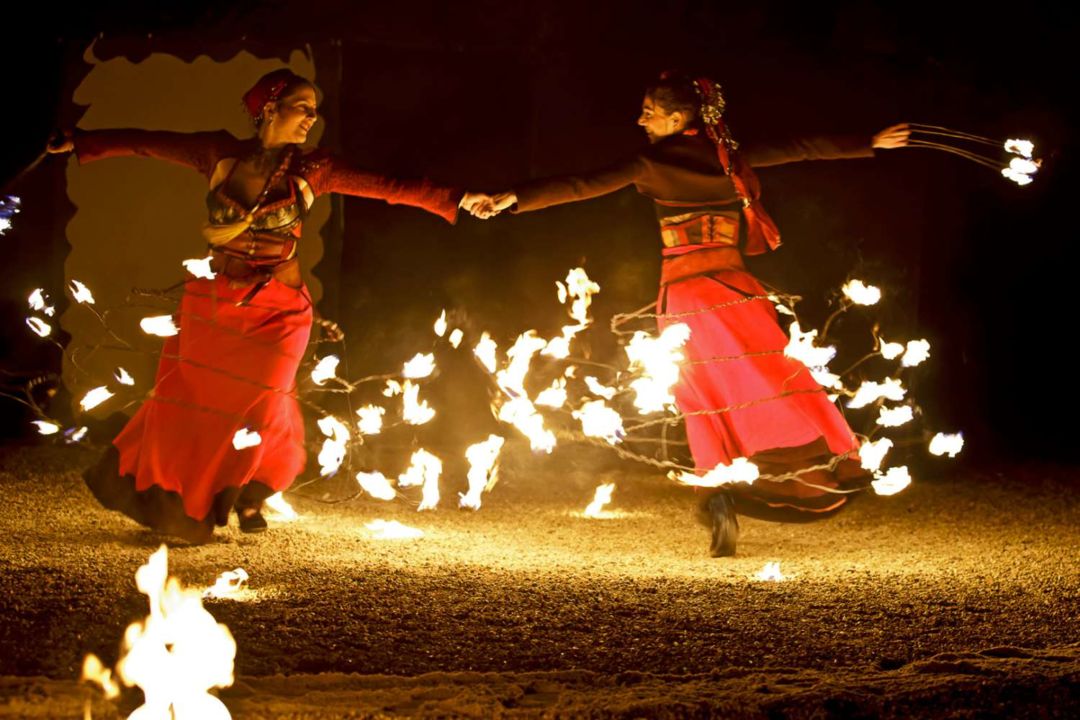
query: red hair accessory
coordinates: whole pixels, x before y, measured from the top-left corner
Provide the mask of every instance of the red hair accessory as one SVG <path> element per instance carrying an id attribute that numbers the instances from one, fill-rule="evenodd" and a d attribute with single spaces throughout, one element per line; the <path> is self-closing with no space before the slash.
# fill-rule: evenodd
<path id="1" fill-rule="evenodd" d="M 258 80 L 253 87 L 242 96 L 242 102 L 246 110 L 253 120 L 258 120 L 261 116 L 266 103 L 276 102 L 289 84 L 295 81 L 308 82 L 288 69 L 280 69 L 267 74 Z"/>

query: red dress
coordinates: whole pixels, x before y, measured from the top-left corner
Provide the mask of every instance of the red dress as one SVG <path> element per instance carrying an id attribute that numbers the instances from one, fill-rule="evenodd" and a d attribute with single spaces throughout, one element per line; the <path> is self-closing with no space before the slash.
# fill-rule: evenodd
<path id="1" fill-rule="evenodd" d="M 742 205 L 730 176 L 726 174 L 712 142 L 702 135 L 680 134 L 662 139 L 640 154 L 594 174 L 528 182 L 516 190 L 519 212 L 606 194 L 631 184 L 655 202 L 664 248 L 661 286 L 657 306 L 659 328 L 679 321 L 692 330 L 686 348 L 687 359 L 674 390 L 677 407 L 685 417 L 689 445 L 699 474 L 740 457 L 750 458 L 766 474 L 778 475 L 822 463 L 837 455 L 850 455 L 834 472 L 816 471 L 801 476 L 811 484 L 845 490 L 866 481 L 857 460 L 858 441 L 838 409 L 802 364 L 782 354 L 788 340 L 766 291 L 743 265 L 739 236 L 745 234 Z M 849 497 L 794 481 L 772 482 L 761 480 L 751 485 L 739 483 L 729 487 L 738 512 L 766 519 L 799 522 L 820 518 L 838 511 Z M 831 137 L 794 140 L 783 144 L 742 148 L 739 154 L 752 166 L 767 166 L 803 160 L 872 157 L 869 138 Z"/>
<path id="2" fill-rule="evenodd" d="M 287 488 L 305 465 L 304 427 L 296 395 L 296 373 L 308 343 L 313 313 L 311 298 L 301 282 L 294 287 L 280 280 L 295 272 L 295 247 L 310 198 L 330 191 L 422 207 L 454 223 L 461 192 L 422 181 L 400 181 L 353 169 L 340 159 L 321 151 L 294 154 L 281 174 L 288 190 L 284 197 L 260 206 L 249 231 L 226 247 L 216 278 L 188 280 L 177 313 L 179 333 L 165 341 L 153 391 L 115 440 L 101 462 L 83 475 L 101 503 L 161 532 L 201 543 L 209 538 L 215 524 L 224 525 L 233 506 L 259 506 L 266 497 Z M 141 155 L 181 163 L 212 179 L 226 177 L 207 197 L 212 222 L 233 222 L 247 211 L 224 193 L 231 170 L 222 174 L 222 162 L 233 162 L 253 150 L 252 141 L 241 141 L 224 132 L 187 134 L 132 130 L 80 132 L 74 142 L 80 163 L 115 156 Z M 241 428 L 260 433 L 260 444 L 239 450 L 232 443 Z M 228 248 L 251 246 L 252 258 Z"/>

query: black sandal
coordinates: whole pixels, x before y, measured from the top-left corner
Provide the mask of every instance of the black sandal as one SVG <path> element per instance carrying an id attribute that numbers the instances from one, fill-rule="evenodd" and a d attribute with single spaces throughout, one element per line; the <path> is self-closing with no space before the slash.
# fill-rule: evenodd
<path id="1" fill-rule="evenodd" d="M 238 511 L 239 525 L 240 530 L 245 533 L 258 533 L 266 531 L 269 528 L 267 522 L 258 509 L 244 509 Z M 246 514 L 251 510 L 250 514 Z"/>

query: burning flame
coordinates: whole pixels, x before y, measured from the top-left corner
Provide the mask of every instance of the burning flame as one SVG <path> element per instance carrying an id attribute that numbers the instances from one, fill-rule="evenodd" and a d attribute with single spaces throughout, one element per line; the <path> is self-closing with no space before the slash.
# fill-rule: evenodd
<path id="1" fill-rule="evenodd" d="M 553 433 L 545 428 L 543 420 L 527 397 L 516 397 L 507 401 L 499 408 L 498 419 L 512 425 L 529 438 L 532 450 L 551 453 L 556 443 L 556 439 Z"/>
<path id="2" fill-rule="evenodd" d="M 256 431 L 249 430 L 248 428 L 242 428 L 235 433 L 232 441 L 233 447 L 237 450 L 242 450 L 260 445 L 262 441 L 260 434 Z"/>
<path id="3" fill-rule="evenodd" d="M 731 465 L 718 464 L 702 477 L 690 472 L 670 473 L 668 477 L 683 484 L 702 487 L 716 487 L 736 482 L 753 483 L 759 476 L 759 468 L 745 457 L 734 458 Z"/>
<path id="4" fill-rule="evenodd" d="M 127 370 L 122 367 L 118 367 L 114 373 L 114 376 L 121 385 L 133 386 L 135 382 L 132 376 L 128 372 Z"/>
<path id="5" fill-rule="evenodd" d="M 581 421 L 583 433 L 587 436 L 602 438 L 613 445 L 619 443 L 625 436 L 621 416 L 614 410 L 608 407 L 603 400 L 585 402 L 580 410 L 573 411 L 572 416 Z"/>
<path id="6" fill-rule="evenodd" d="M 1034 151 L 1034 146 L 1032 142 L 1028 140 L 1018 139 L 1008 139 L 1004 145 L 1004 149 L 1010 153 L 1019 155 L 1025 158 L 1031 158 Z"/>
<path id="7" fill-rule="evenodd" d="M 356 474 L 356 479 L 362 490 L 377 499 L 387 501 L 393 500 L 397 494 L 395 490 L 389 481 L 382 473 L 376 472 L 368 473 L 360 472 Z"/>
<path id="8" fill-rule="evenodd" d="M 30 308 L 35 311 L 46 311 L 47 305 L 45 298 L 44 290 L 41 288 L 36 288 L 28 297 L 28 303 Z"/>
<path id="9" fill-rule="evenodd" d="M 86 426 L 82 426 L 68 431 L 64 434 L 71 433 L 67 439 L 66 442 L 70 444 L 79 442 L 88 434 L 88 429 Z"/>
<path id="10" fill-rule="evenodd" d="M 148 596 L 150 613 L 145 621 L 133 623 L 125 633 L 121 657 L 117 665 L 117 675 L 124 685 L 141 687 L 145 702 L 129 717 L 140 718 L 172 718 L 176 720 L 223 720 L 231 717 L 224 704 L 207 691 L 212 688 L 229 687 L 234 681 L 233 670 L 236 644 L 227 627 L 219 623 L 203 608 L 199 592 L 182 588 L 177 579 L 168 577 L 167 550 L 164 545 L 136 572 L 136 582 L 140 591 Z M 117 689 L 95 656 L 89 656 L 83 664 L 84 678 L 98 681 L 108 691 Z"/>
<path id="11" fill-rule="evenodd" d="M 555 379 L 551 386 L 541 392 L 536 398 L 535 403 L 537 405 L 554 408 L 559 408 L 566 404 L 567 399 L 566 382 L 565 378 L 560 377 Z"/>
<path id="12" fill-rule="evenodd" d="M 410 467 L 398 479 L 398 486 L 403 487 L 422 485 L 422 499 L 418 511 L 434 509 L 437 505 L 440 498 L 438 482 L 442 471 L 442 463 L 440 459 L 423 449 L 419 449 L 412 455 Z"/>
<path id="13" fill-rule="evenodd" d="M 403 406 L 402 417 L 408 423 L 414 425 L 421 425 L 430 421 L 437 414 L 426 401 L 420 401 L 418 397 L 419 387 L 406 380 L 403 386 Z"/>
<path id="14" fill-rule="evenodd" d="M 40 420 L 36 420 L 31 423 L 36 425 L 40 434 L 43 435 L 52 435 L 57 433 L 61 429 L 59 425 L 48 421 Z"/>
<path id="15" fill-rule="evenodd" d="M 471 445 L 466 451 L 466 458 L 471 465 L 467 475 L 468 483 L 468 491 L 464 494 L 459 494 L 459 507 L 477 510 L 481 508 L 481 495 L 483 491 L 492 487 L 497 480 L 497 460 L 505 441 L 503 437 L 491 434 L 486 441 Z"/>
<path id="16" fill-rule="evenodd" d="M 221 598 L 236 594 L 247 585 L 249 578 L 248 573 L 241 568 L 237 568 L 232 571 L 226 571 L 219 576 L 213 586 L 204 591 L 203 598 Z"/>
<path id="17" fill-rule="evenodd" d="M 870 306 L 879 302 L 882 295 L 880 289 L 874 286 L 865 285 L 862 281 L 854 279 L 846 283 L 842 288 L 843 294 L 852 302 L 859 305 Z"/>
<path id="18" fill-rule="evenodd" d="M 474 354 L 488 371 L 493 374 L 495 373 L 497 344 L 491 339 L 487 332 L 484 332 L 474 349 Z"/>
<path id="19" fill-rule="evenodd" d="M 209 255 L 204 258 L 198 259 L 189 259 L 182 261 L 183 267 L 192 275 L 197 278 L 204 279 L 214 279 L 216 275 L 211 268 L 212 255 Z"/>
<path id="20" fill-rule="evenodd" d="M 848 402 L 848 407 L 855 409 L 862 408 L 881 399 L 886 399 L 898 402 L 904 399 L 906 392 L 900 380 L 892 378 L 887 378 L 881 383 L 870 381 L 864 381 L 857 390 L 854 397 Z"/>
<path id="21" fill-rule="evenodd" d="M 322 386 L 331 379 L 336 377 L 336 372 L 340 359 L 335 355 L 329 355 L 319 360 L 316 366 L 312 371 L 311 376 L 312 381 L 317 385 Z"/>
<path id="22" fill-rule="evenodd" d="M 894 408 L 881 407 L 876 423 L 885 427 L 896 427 L 901 426 L 912 420 L 914 416 L 912 407 L 907 405 Z"/>
<path id="23" fill-rule="evenodd" d="M 785 580 L 785 576 L 781 572 L 779 562 L 767 562 L 761 571 L 758 572 L 755 577 L 759 580 L 764 581 L 770 581 L 779 582 Z"/>
<path id="24" fill-rule="evenodd" d="M 81 680 L 92 682 L 100 686 L 107 699 L 116 699 L 120 694 L 120 688 L 113 678 L 112 670 L 104 667 L 99 658 L 93 654 L 89 654 L 84 658 Z"/>
<path id="25" fill-rule="evenodd" d="M 105 386 L 99 386 L 87 392 L 80 402 L 81 408 L 85 411 L 91 410 L 110 398 L 113 397 L 113 393 L 108 390 Z"/>
<path id="26" fill-rule="evenodd" d="M 937 456 L 948 455 L 948 457 L 953 458 L 963 449 L 964 442 L 962 433 L 949 434 L 941 433 L 937 433 L 932 439 L 929 446 L 929 452 Z"/>
<path id="27" fill-rule="evenodd" d="M 603 508 L 611 501 L 613 492 L 615 488 L 615 483 L 606 483 L 597 487 L 592 501 L 586 508 L 583 514 L 585 517 L 597 519 L 604 516 L 604 512 Z"/>
<path id="28" fill-rule="evenodd" d="M 533 356 L 546 346 L 546 341 L 536 335 L 533 329 L 521 335 L 507 352 L 508 365 L 496 374 L 497 382 L 502 388 L 510 393 L 512 397 L 525 397 L 524 379 L 529 369 Z"/>
<path id="29" fill-rule="evenodd" d="M 898 493 L 907 487 L 911 482 L 911 478 L 906 466 L 890 468 L 884 475 L 879 473 L 871 483 L 876 494 L 884 496 L 892 495 Z"/>
<path id="30" fill-rule="evenodd" d="M 580 325 L 585 326 L 589 324 L 588 309 L 591 303 L 591 297 L 600 291 L 600 286 L 589 279 L 583 268 L 575 268 L 570 270 L 567 276 L 565 286 L 557 282 L 560 302 L 565 303 L 568 296 L 574 300 L 569 312 L 571 317 Z"/>
<path id="31" fill-rule="evenodd" d="M 30 317 L 25 320 L 27 324 L 39 337 L 46 337 L 50 334 L 52 329 L 50 325 L 36 317 Z"/>
<path id="32" fill-rule="evenodd" d="M 690 327 L 683 323 L 676 323 L 665 328 L 658 338 L 654 338 L 647 333 L 639 331 L 635 333 L 626 349 L 632 371 L 641 368 L 642 376 L 631 383 L 630 387 L 636 394 L 635 405 L 643 413 L 658 412 L 674 405 L 674 397 L 671 390 L 679 379 L 679 364 L 685 359 L 681 349 L 690 337 Z"/>
<path id="33" fill-rule="evenodd" d="M 834 357 L 836 353 L 836 348 L 831 346 L 821 347 L 814 346 L 813 341 L 817 335 L 817 329 L 803 333 L 797 320 L 789 326 L 790 340 L 784 351 L 785 355 L 801 362 L 808 368 L 817 383 L 825 387 L 842 387 L 839 376 L 827 371 L 827 365 Z"/>
<path id="34" fill-rule="evenodd" d="M 356 412 L 360 419 L 358 425 L 360 433 L 366 435 L 374 435 L 380 433 L 383 425 L 383 415 L 386 413 L 385 408 L 373 405 L 368 405 L 358 409 Z"/>
<path id="35" fill-rule="evenodd" d="M 298 514 L 290 504 L 285 499 L 282 492 L 278 492 L 264 500 L 264 505 L 268 507 L 277 515 L 279 520 L 290 521 L 299 518 Z"/>
<path id="36" fill-rule="evenodd" d="M 893 441 L 888 438 L 883 438 L 877 441 L 867 442 L 861 445 L 858 451 L 861 463 L 861 467 L 872 472 L 877 472 L 880 468 L 885 456 L 893 446 Z"/>
<path id="37" fill-rule="evenodd" d="M 455 350 L 459 347 L 464 335 L 463 331 L 459 329 L 456 329 L 451 332 L 449 339 L 450 343 Z"/>
<path id="38" fill-rule="evenodd" d="M 79 303 L 94 304 L 95 300 L 91 292 L 84 284 L 77 280 L 70 280 L 69 288 L 75 300 Z"/>
<path id="39" fill-rule="evenodd" d="M 901 364 L 905 367 L 914 367 L 925 361 L 929 356 L 930 346 L 928 341 L 924 339 L 909 341 L 905 353 L 901 360 Z"/>
<path id="40" fill-rule="evenodd" d="M 890 360 L 897 358 L 905 352 L 905 347 L 902 343 L 892 342 L 882 342 L 880 353 L 885 359 Z"/>
<path id="41" fill-rule="evenodd" d="M 385 388 L 382 394 L 387 397 L 393 397 L 402 393 L 402 384 L 395 380 L 388 380 Z"/>
<path id="42" fill-rule="evenodd" d="M 161 316 L 152 316 L 144 318 L 140 321 L 140 328 L 147 334 L 163 337 L 170 337 L 178 334 L 179 329 L 176 325 L 173 317 L 169 315 L 163 315 Z"/>
<path id="43" fill-rule="evenodd" d="M 427 377 L 431 375 L 435 368 L 434 354 L 422 354 L 418 353 L 415 357 L 405 363 L 402 375 L 406 378 L 418 379 Z"/>
<path id="44" fill-rule="evenodd" d="M 327 476 L 336 472 L 344 460 L 350 435 L 348 428 L 334 416 L 326 416 L 317 421 L 319 428 L 327 438 L 324 442 L 318 458 L 322 476 Z"/>
<path id="45" fill-rule="evenodd" d="M 448 327 L 445 308 L 441 313 L 440 317 L 437 319 L 434 325 L 434 332 L 439 337 L 444 337 Z"/>
<path id="46" fill-rule="evenodd" d="M 375 539 L 383 540 L 400 539 L 419 539 L 425 534 L 419 529 L 403 525 L 397 521 L 388 521 L 377 519 L 365 525 Z"/>
<path id="47" fill-rule="evenodd" d="M 592 376 L 586 376 L 584 379 L 585 384 L 593 394 L 610 401 L 616 395 L 616 389 L 611 387 L 605 386 Z"/>

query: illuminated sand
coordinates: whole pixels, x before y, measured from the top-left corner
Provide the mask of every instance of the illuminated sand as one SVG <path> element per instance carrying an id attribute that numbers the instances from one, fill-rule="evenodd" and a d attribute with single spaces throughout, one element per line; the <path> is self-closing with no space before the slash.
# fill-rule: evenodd
<path id="1" fill-rule="evenodd" d="M 211 546 L 173 548 L 169 568 L 189 586 L 210 586 L 221 572 L 242 566 L 250 575 L 248 587 L 235 599 L 207 599 L 206 606 L 236 637 L 238 684 L 221 695 L 236 717 L 368 715 L 390 713 L 538 716 L 542 713 L 701 716 L 704 710 L 746 717 L 805 712 L 828 701 L 834 709 L 897 716 L 1009 704 L 1012 718 L 1035 715 L 1034 703 L 1053 709 L 1047 717 L 1068 717 L 1080 709 L 1080 575 L 1075 548 L 1080 546 L 1080 506 L 1069 484 L 1029 469 L 1019 482 L 986 476 L 918 483 L 894 498 L 867 497 L 832 522 L 790 527 L 746 520 L 738 558 L 714 561 L 706 556 L 707 533 L 690 518 L 692 491 L 652 476 L 543 472 L 525 477 L 508 468 L 479 513 L 445 507 L 419 514 L 402 502 L 359 500 L 332 507 L 290 497 L 303 519 L 249 537 L 230 526 Z M 76 473 L 91 457 L 83 451 L 0 450 L 1 522 L 10 539 L 0 550 L 0 717 L 81 716 L 83 699 L 98 696 L 74 684 L 86 651 L 113 662 L 126 623 L 146 613 L 132 576 L 159 541 L 119 516 L 98 509 Z M 618 482 L 611 508 L 624 516 L 597 522 L 580 516 L 599 482 Z M 375 540 L 363 526 L 377 518 L 423 529 L 421 540 Z M 769 561 L 779 561 L 787 581 L 763 583 L 755 577 Z M 93 716 L 110 717 L 108 705 L 98 699 Z"/>

